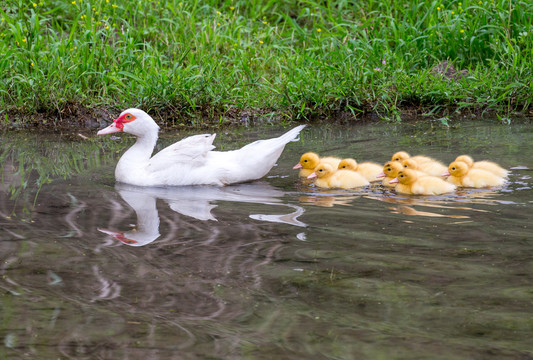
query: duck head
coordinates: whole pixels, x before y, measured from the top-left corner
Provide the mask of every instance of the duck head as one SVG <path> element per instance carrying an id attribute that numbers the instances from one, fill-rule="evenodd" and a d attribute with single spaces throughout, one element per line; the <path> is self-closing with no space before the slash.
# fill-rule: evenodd
<path id="1" fill-rule="evenodd" d="M 102 135 L 119 132 L 126 132 L 139 137 L 149 133 L 157 132 L 159 130 L 159 126 L 155 122 L 147 113 L 142 110 L 134 108 L 130 108 L 122 112 L 118 118 L 114 120 L 112 124 L 105 128 L 97 132 L 97 135 Z"/>
<path id="2" fill-rule="evenodd" d="M 467 164 L 469 166 L 467 167 L 472 167 L 474 163 L 474 162 L 473 158 L 468 155 L 460 155 L 454 160 L 457 162 L 463 162 Z"/>
<path id="3" fill-rule="evenodd" d="M 403 159 L 402 164 L 404 169 L 410 169 L 417 170 L 418 168 L 417 162 L 409 158 L 408 158 L 404 160 Z"/>
<path id="4" fill-rule="evenodd" d="M 294 166 L 293 169 L 297 169 L 301 168 L 308 169 L 313 169 L 317 167 L 319 163 L 320 159 L 318 154 L 311 152 L 307 152 L 302 155 L 300 159 L 299 163 Z"/>
<path id="5" fill-rule="evenodd" d="M 402 164 L 397 161 L 390 161 L 386 163 L 385 164 L 382 173 L 377 175 L 378 179 L 380 177 L 385 177 L 394 178 L 397 176 L 398 172 L 402 170 Z"/>
<path id="6" fill-rule="evenodd" d="M 398 182 L 405 185 L 409 185 L 413 183 L 417 180 L 417 176 L 415 172 L 412 170 L 408 169 L 404 169 L 399 172 L 396 178 L 390 181 L 389 183 L 398 183 Z"/>
<path id="7" fill-rule="evenodd" d="M 341 160 L 341 161 L 338 166 L 338 169 L 344 169 L 349 170 L 356 171 L 358 165 L 355 159 L 349 158 Z"/>
<path id="8" fill-rule="evenodd" d="M 328 164 L 324 163 L 320 163 L 314 170 L 314 172 L 307 177 L 308 179 L 317 178 L 315 177 L 321 178 L 330 174 L 334 172 L 334 170 L 332 166 Z"/>
<path id="9" fill-rule="evenodd" d="M 403 151 L 399 151 L 401 152 L 397 152 L 392 156 L 391 161 L 400 161 L 400 162 L 406 159 L 410 158 L 410 156 L 407 152 Z"/>
<path id="10" fill-rule="evenodd" d="M 445 176 L 450 176 L 461 177 L 465 176 L 468 172 L 469 168 L 468 164 L 462 161 L 454 161 L 449 165 L 448 170 L 447 172 L 442 175 Z"/>

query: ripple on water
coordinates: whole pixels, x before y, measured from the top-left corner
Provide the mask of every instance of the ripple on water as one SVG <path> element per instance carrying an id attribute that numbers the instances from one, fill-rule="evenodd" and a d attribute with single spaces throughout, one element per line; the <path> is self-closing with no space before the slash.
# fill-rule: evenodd
<path id="1" fill-rule="evenodd" d="M 0 189 L 0 278 L 4 344 L 9 358 L 26 358 L 28 353 L 37 358 L 194 358 L 375 359 L 379 358 L 484 359 L 516 359 L 531 356 L 532 319 L 531 215 L 530 126 L 468 125 L 443 129 L 427 125 L 375 124 L 355 127 L 311 126 L 302 135 L 302 142 L 290 143 L 267 179 L 257 183 L 222 188 L 192 187 L 176 189 L 129 189 L 114 185 L 113 168 L 124 142 L 65 144 L 52 140 L 48 149 L 37 140 L 1 138 L 3 184 Z M 324 154 L 383 162 L 390 159 L 391 148 L 424 153 L 448 162 L 463 152 L 480 159 L 493 159 L 513 170 L 505 187 L 490 189 L 462 189 L 444 196 L 406 196 L 376 185 L 350 191 L 318 189 L 298 180 L 291 168 L 303 152 L 313 150 Z M 32 188 L 49 164 L 71 164 L 79 169 L 67 176 L 60 172 L 41 188 Z M 259 136 L 283 132 L 270 127 Z M 26 182 L 26 191 L 7 191 Z M 234 144 L 216 144 L 226 149 Z"/>

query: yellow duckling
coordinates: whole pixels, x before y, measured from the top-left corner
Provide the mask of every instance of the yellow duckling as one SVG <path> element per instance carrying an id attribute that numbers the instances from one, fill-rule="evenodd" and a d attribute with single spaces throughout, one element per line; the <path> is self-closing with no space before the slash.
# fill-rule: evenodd
<path id="1" fill-rule="evenodd" d="M 394 191 L 405 194 L 420 195 L 438 195 L 455 191 L 456 186 L 438 177 L 428 175 L 420 177 L 418 175 L 414 170 L 404 169 L 398 173 L 398 177 L 390 181 L 397 184 Z"/>
<path id="2" fill-rule="evenodd" d="M 376 176 L 382 173 L 383 167 L 376 163 L 372 162 L 366 162 L 358 163 L 355 159 L 351 158 L 347 158 L 340 161 L 337 169 L 342 169 L 354 171 L 358 173 L 364 177 L 370 182 L 380 180 Z"/>
<path id="3" fill-rule="evenodd" d="M 391 161 L 397 161 L 401 162 L 402 161 L 410 158 L 414 160 L 419 164 L 427 162 L 436 161 L 438 161 L 430 157 L 425 156 L 421 155 L 418 155 L 411 157 L 407 152 L 403 151 L 399 151 L 401 152 L 396 152 L 392 157 Z"/>
<path id="4" fill-rule="evenodd" d="M 480 161 L 474 162 L 473 158 L 467 155 L 459 155 L 454 161 L 461 161 L 467 164 L 469 168 L 480 169 L 488 171 L 500 177 L 504 178 L 508 176 L 508 171 L 503 168 L 494 162 L 483 160 L 485 161 Z"/>
<path id="5" fill-rule="evenodd" d="M 447 171 L 447 167 L 438 160 L 420 163 L 414 160 L 414 158 L 409 158 L 402 161 L 403 168 L 406 169 L 417 170 L 422 172 L 428 175 L 435 176 L 442 176 L 443 173 Z"/>
<path id="6" fill-rule="evenodd" d="M 299 174 L 300 177 L 307 177 L 312 174 L 314 170 L 320 162 L 328 163 L 335 169 L 337 168 L 339 163 L 340 163 L 341 159 L 334 157 L 321 157 L 317 154 L 312 152 L 307 152 L 302 155 L 300 159 L 299 163 L 294 166 L 293 169 L 300 169 Z"/>
<path id="7" fill-rule="evenodd" d="M 313 173 L 306 178 L 310 179 L 317 178 L 314 182 L 315 185 L 322 188 L 331 188 L 352 189 L 358 187 L 369 185 L 369 181 L 363 177 L 363 176 L 356 172 L 348 170 L 337 170 L 329 164 L 321 162 L 315 169 Z"/>
<path id="8" fill-rule="evenodd" d="M 396 161 L 390 161 L 386 163 L 385 164 L 383 168 L 383 172 L 377 175 L 378 178 L 384 178 L 382 182 L 382 185 L 389 187 L 394 187 L 395 185 L 396 184 L 391 184 L 390 181 L 397 177 L 398 174 L 403 168 L 400 162 Z"/>
<path id="9" fill-rule="evenodd" d="M 448 177 L 447 181 L 458 186 L 480 188 L 494 186 L 502 186 L 505 182 L 504 178 L 499 177 L 488 171 L 481 169 L 470 169 L 467 163 L 460 161 L 454 161 L 449 165 L 448 170 L 443 175 Z"/>

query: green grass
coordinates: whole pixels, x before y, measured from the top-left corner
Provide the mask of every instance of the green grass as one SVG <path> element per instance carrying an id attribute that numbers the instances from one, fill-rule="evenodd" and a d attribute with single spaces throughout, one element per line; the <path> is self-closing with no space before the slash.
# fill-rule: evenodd
<path id="1" fill-rule="evenodd" d="M 182 121 L 198 122 L 207 117 L 216 122 L 230 113 L 271 113 L 280 119 L 310 119 L 349 111 L 354 115 L 366 112 L 377 112 L 390 119 L 398 120 L 401 110 L 415 108 L 427 113 L 441 114 L 456 110 L 494 110 L 502 114 L 530 111 L 533 98 L 533 3 L 524 0 L 438 1 L 305 1 L 279 0 L 197 1 L 63 0 L 23 1 L 6 0 L 0 7 L 0 122 L 9 121 L 12 114 L 59 113 L 68 106 L 127 108 L 131 106 L 166 112 Z M 443 61 L 469 72 L 456 81 L 448 79 L 430 70 Z"/>

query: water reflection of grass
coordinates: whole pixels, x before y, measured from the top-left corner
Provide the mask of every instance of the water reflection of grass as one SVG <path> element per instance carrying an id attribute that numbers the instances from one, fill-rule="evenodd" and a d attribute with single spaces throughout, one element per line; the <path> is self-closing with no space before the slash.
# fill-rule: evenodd
<path id="1" fill-rule="evenodd" d="M 34 204 L 42 187 L 56 179 L 67 179 L 75 175 L 95 176 L 88 172 L 112 162 L 116 153 L 121 146 L 114 142 L 99 142 L 91 140 L 75 141 L 49 141 L 41 135 L 30 134 L 16 135 L 11 134 L 10 136 L 2 136 L 0 146 L 0 169 L 1 177 L 0 188 L 11 200 L 20 201 L 26 212 L 29 204 Z"/>

